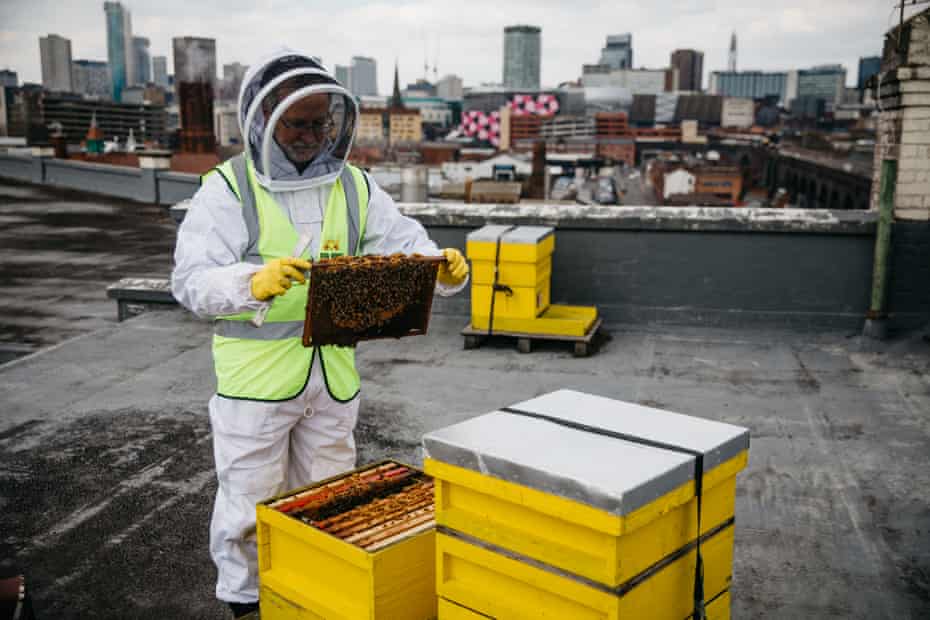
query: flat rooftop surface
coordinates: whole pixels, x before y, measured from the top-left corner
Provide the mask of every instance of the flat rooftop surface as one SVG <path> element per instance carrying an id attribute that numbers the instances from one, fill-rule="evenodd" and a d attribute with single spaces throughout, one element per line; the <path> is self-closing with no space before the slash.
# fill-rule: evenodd
<path id="1" fill-rule="evenodd" d="M 928 618 L 930 610 L 930 345 L 918 338 L 887 343 L 877 352 L 861 352 L 858 338 L 841 333 L 811 334 L 776 331 L 611 326 L 612 339 L 593 358 L 575 359 L 567 346 L 545 345 L 524 356 L 505 340 L 471 351 L 462 350 L 462 317 L 435 315 L 428 336 L 363 344 L 358 352 L 364 387 L 357 434 L 360 464 L 390 457 L 419 464 L 422 433 L 563 387 L 745 426 L 751 429 L 750 461 L 737 483 L 736 540 L 732 589 L 734 618 Z M 48 251 L 40 239 L 55 232 L 53 222 L 31 229 L 32 246 L 2 247 L 4 292 L 0 328 L 16 322 L 20 307 L 9 299 L 11 288 L 30 292 L 21 302 L 27 308 L 59 285 L 79 286 L 88 300 L 71 302 L 69 314 L 21 322 L 25 337 L 70 316 L 85 316 L 76 336 L 46 334 L 58 343 L 0 366 L 0 569 L 14 566 L 26 572 L 40 618 L 226 618 L 227 611 L 213 599 L 215 571 L 208 554 L 208 527 L 216 485 L 206 404 L 214 388 L 208 324 L 181 310 L 151 312 L 117 325 L 114 305 L 99 288 L 125 275 L 164 275 L 170 264 L 171 229 L 152 208 L 121 203 L 116 212 L 139 208 L 140 244 L 88 250 L 89 261 L 101 255 L 121 256 L 119 264 L 101 275 L 89 268 L 74 276 L 67 246 L 47 260 L 65 265 L 63 276 L 54 270 L 33 272 L 28 290 L 10 273 L 9 256 L 28 258 Z M 36 196 L 36 190 L 0 185 L 0 244 L 16 235 L 9 206 L 11 189 Z"/>

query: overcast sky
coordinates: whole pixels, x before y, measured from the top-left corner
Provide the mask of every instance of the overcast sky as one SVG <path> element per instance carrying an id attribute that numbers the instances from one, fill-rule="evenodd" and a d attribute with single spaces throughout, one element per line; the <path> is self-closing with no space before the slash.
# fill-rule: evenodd
<path id="1" fill-rule="evenodd" d="M 193 0 L 123 1 L 131 11 L 133 34 L 150 38 L 152 55 L 167 55 L 171 72 L 171 38 L 175 36 L 203 36 L 217 39 L 218 72 L 224 63 L 239 61 L 245 64 L 281 44 L 320 56 L 330 70 L 334 64 L 347 64 L 353 55 L 370 55 L 377 60 L 380 93 L 390 92 L 395 58 L 399 63 L 402 85 L 422 76 L 425 55 L 431 68 L 438 59 L 438 75 L 453 73 L 463 77 L 466 85 L 502 81 L 503 27 L 523 23 L 542 27 L 542 80 L 544 87 L 579 78 L 582 63 L 597 62 L 606 34 L 632 32 L 635 66 L 664 67 L 675 48 L 692 48 L 704 51 L 705 83 L 709 71 L 726 69 L 730 32 L 738 32 L 739 69 L 783 70 L 837 62 L 847 67 L 847 84 L 855 84 L 859 57 L 880 54 L 884 32 L 899 19 L 892 0 L 659 0 L 632 2 L 600 2 L 553 0 L 398 0 L 371 2 L 356 0 L 302 1 L 251 0 L 197 1 Z M 0 67 L 18 71 L 21 81 L 41 82 L 38 38 L 51 32 L 71 39 L 73 59 L 107 59 L 104 2 L 85 0 L 0 0 Z"/>

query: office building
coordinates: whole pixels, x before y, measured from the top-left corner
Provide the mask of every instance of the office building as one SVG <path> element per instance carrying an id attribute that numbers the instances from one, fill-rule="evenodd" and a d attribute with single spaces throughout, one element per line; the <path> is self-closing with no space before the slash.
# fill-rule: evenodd
<path id="1" fill-rule="evenodd" d="M 189 37 L 176 37 L 172 39 L 174 62 L 174 80 L 176 85 L 187 82 L 207 83 L 214 85 L 217 80 L 216 59 L 216 43 L 214 38 Z"/>
<path id="2" fill-rule="evenodd" d="M 216 61 L 216 45 L 214 39 L 199 37 L 174 37 L 173 42 L 174 68 L 174 77 L 180 114 L 181 130 L 181 151 L 187 153 L 209 154 L 215 152 L 214 119 L 215 84 L 217 80 Z"/>
<path id="3" fill-rule="evenodd" d="M 334 77 L 338 82 L 348 89 L 350 89 L 351 81 L 351 69 L 349 66 L 341 65 L 335 65 L 334 70 Z"/>
<path id="4" fill-rule="evenodd" d="M 361 145 L 380 144 L 385 141 L 385 133 L 384 129 L 385 121 L 385 117 L 387 112 L 385 108 L 364 108 L 360 111 L 356 136 L 356 142 Z"/>
<path id="5" fill-rule="evenodd" d="M 422 119 L 420 111 L 415 109 L 389 109 L 387 113 L 389 120 L 389 141 L 391 145 L 418 143 L 423 140 Z"/>
<path id="6" fill-rule="evenodd" d="M 377 96 L 377 65 L 375 59 L 370 57 L 354 56 L 351 61 L 351 67 L 348 74 L 349 80 L 349 90 L 355 95 L 359 97 L 364 96 Z"/>
<path id="7" fill-rule="evenodd" d="M 737 71 L 726 71 L 724 72 L 712 72 L 710 82 L 710 94 L 754 99 L 760 99 L 768 97 L 776 97 L 779 102 L 786 106 L 790 100 L 788 72 Z"/>
<path id="8" fill-rule="evenodd" d="M 135 65 L 132 42 L 131 16 L 129 11 L 123 7 L 121 2 L 104 2 L 104 9 L 106 17 L 107 33 L 108 64 L 110 72 L 112 99 L 117 102 L 121 101 L 121 93 L 124 88 L 135 83 Z"/>
<path id="9" fill-rule="evenodd" d="M 832 105 L 841 103 L 845 93 L 846 69 L 840 65 L 822 65 L 798 72 L 798 78 L 797 97 L 823 99 L 827 104 Z"/>
<path id="10" fill-rule="evenodd" d="M 877 56 L 859 58 L 857 88 L 861 93 L 865 90 L 868 79 L 880 72 L 881 68 L 881 57 Z"/>
<path id="11" fill-rule="evenodd" d="M 5 87 L 0 90 L 3 94 L 0 109 L 0 135 L 26 138 L 30 143 L 34 140 L 46 141 L 48 133 L 47 126 L 43 116 L 42 103 L 45 93 L 43 87 L 38 84 L 27 83 L 19 87 Z"/>
<path id="12" fill-rule="evenodd" d="M 446 100 L 461 100 L 463 97 L 463 79 L 455 75 L 451 74 L 445 76 L 438 81 L 437 86 L 437 96 Z"/>
<path id="13" fill-rule="evenodd" d="M 220 90 L 220 100 L 231 102 L 237 101 L 242 82 L 248 66 L 235 61 L 234 63 L 223 65 L 223 73 Z"/>
<path id="14" fill-rule="evenodd" d="M 242 139 L 239 124 L 237 103 L 229 102 L 217 105 L 214 112 L 214 123 L 216 139 L 218 145 L 224 147 L 236 146 L 242 144 Z"/>
<path id="15" fill-rule="evenodd" d="M 629 69 L 633 67 L 632 35 L 628 33 L 617 35 L 608 35 L 606 41 L 606 46 L 601 50 L 600 64 L 605 65 L 613 69 Z"/>
<path id="16" fill-rule="evenodd" d="M 167 70 L 167 58 L 164 56 L 156 56 L 152 58 L 152 64 L 153 74 L 152 81 L 157 85 L 167 89 L 170 87 Z"/>
<path id="17" fill-rule="evenodd" d="M 515 89 L 540 89 L 541 54 L 541 29 L 535 26 L 523 25 L 515 25 L 504 28 L 504 51 L 503 84 L 504 88 Z"/>
<path id="18" fill-rule="evenodd" d="M 674 77 L 675 69 L 624 69 L 608 70 L 607 65 L 584 65 L 581 81 L 584 88 L 621 88 L 632 94 L 656 94 L 677 89 Z"/>
<path id="19" fill-rule="evenodd" d="M 80 59 L 72 62 L 73 92 L 89 97 L 99 99 L 107 99 L 111 97 L 111 86 L 108 66 L 106 62 Z"/>
<path id="20" fill-rule="evenodd" d="M 72 60 L 70 40 L 55 34 L 50 34 L 39 39 L 42 74 L 42 84 L 45 89 L 50 91 L 69 92 L 73 91 L 71 70 Z"/>
<path id="21" fill-rule="evenodd" d="M 127 139 L 131 130 L 136 142 L 154 141 L 167 146 L 167 137 L 166 126 L 167 116 L 164 106 L 154 105 L 117 103 L 108 101 L 90 101 L 73 95 L 67 96 L 45 96 L 42 101 L 43 118 L 46 125 L 55 122 L 60 123 L 68 143 L 75 144 L 79 143 L 84 139 L 95 115 L 99 129 L 107 140 L 117 137 L 123 142 Z"/>
<path id="22" fill-rule="evenodd" d="M 678 70 L 678 89 L 685 91 L 702 91 L 703 59 L 703 52 L 687 49 L 675 50 L 671 55 L 671 67 Z"/>
<path id="23" fill-rule="evenodd" d="M 134 84 L 140 85 L 144 85 L 152 81 L 151 58 L 149 50 L 150 42 L 149 38 L 133 36 L 133 52 L 136 71 Z"/>

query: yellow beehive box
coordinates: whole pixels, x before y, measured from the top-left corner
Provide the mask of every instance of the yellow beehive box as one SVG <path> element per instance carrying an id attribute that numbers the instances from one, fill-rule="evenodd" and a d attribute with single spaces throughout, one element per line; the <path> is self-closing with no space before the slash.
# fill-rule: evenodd
<path id="1" fill-rule="evenodd" d="M 392 540 L 385 546 L 370 552 L 275 509 L 287 498 L 302 497 L 325 487 L 333 488 L 350 474 L 344 474 L 267 500 L 257 505 L 257 525 L 261 618 L 265 620 L 425 620 L 435 618 L 437 613 L 437 599 L 435 591 L 435 531 L 432 524 L 425 524 Z M 350 472 L 362 477 L 391 462 L 384 462 Z"/>
<path id="2" fill-rule="evenodd" d="M 501 262 L 498 266 L 498 281 L 512 287 L 533 287 L 542 277 L 551 278 L 552 258 L 550 254 L 536 263 L 508 262 Z M 471 260 L 471 271 L 472 285 L 492 285 L 494 281 L 494 261 Z"/>
<path id="3" fill-rule="evenodd" d="M 743 428 L 567 390 L 561 390 L 425 435 L 425 469 L 436 481 L 436 524 L 472 538 L 613 589 L 619 587 L 695 542 L 697 535 L 696 471 L 700 454 L 702 489 L 701 534 L 705 535 L 734 520 L 736 474 L 745 467 L 748 456 L 748 431 Z"/>
<path id="4" fill-rule="evenodd" d="M 438 620 L 504 620 L 507 616 L 500 616 L 494 617 L 475 611 L 456 602 L 440 598 Z M 731 616 L 730 607 L 730 595 L 729 590 L 725 590 L 708 601 L 705 608 L 707 620 L 730 620 Z M 539 613 L 535 612 L 529 618 L 536 619 L 540 617 Z M 652 618 L 653 616 L 648 611 L 641 617 Z M 688 614 L 687 619 L 692 617 Z"/>
<path id="5" fill-rule="evenodd" d="M 612 589 L 512 557 L 505 553 L 440 531 L 437 535 L 437 590 L 441 598 L 440 619 L 494 618 L 500 620 L 534 620 L 541 618 L 585 620 L 681 620 L 690 617 L 694 607 L 692 593 L 696 558 L 694 548 L 658 569 L 648 578 L 630 587 Z M 704 565 L 704 584 L 707 594 L 705 607 L 709 618 L 729 619 L 730 558 L 733 550 L 733 525 L 713 533 L 702 546 Z"/>
<path id="6" fill-rule="evenodd" d="M 507 291 L 499 291 L 494 294 L 491 285 L 472 285 L 471 299 L 473 319 L 483 316 L 490 316 L 492 295 L 495 295 L 493 308 L 495 323 L 500 319 L 533 319 L 544 313 L 550 307 L 550 281 L 548 272 L 532 287 L 513 286 Z"/>
<path id="7" fill-rule="evenodd" d="M 479 613 L 455 602 L 443 598 L 439 598 L 438 605 L 438 620 L 486 620 L 488 616 Z"/>
<path id="8" fill-rule="evenodd" d="M 438 620 L 499 620 L 504 620 L 505 616 L 492 617 L 469 608 L 460 603 L 443 598 L 439 598 L 439 611 Z M 730 595 L 728 589 L 709 599 L 705 608 L 707 620 L 730 620 Z M 540 617 L 538 611 L 528 617 L 535 619 Z M 653 617 L 648 611 L 642 617 L 652 618 Z"/>
<path id="9" fill-rule="evenodd" d="M 552 255 L 554 248 L 554 230 L 550 227 L 489 225 L 468 234 L 467 251 L 472 267 L 472 311 L 474 316 L 489 316 L 493 296 L 495 317 L 524 319 L 535 318 L 549 307 Z M 495 293 L 493 287 L 495 283 L 502 288 Z"/>

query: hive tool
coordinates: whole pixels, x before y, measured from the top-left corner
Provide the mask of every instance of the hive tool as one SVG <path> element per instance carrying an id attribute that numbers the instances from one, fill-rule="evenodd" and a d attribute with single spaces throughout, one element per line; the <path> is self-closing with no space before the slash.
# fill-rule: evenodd
<path id="1" fill-rule="evenodd" d="M 298 240 L 292 253 L 293 257 L 298 258 L 309 248 L 312 236 L 309 232 L 301 235 Z M 269 301 L 256 311 L 250 321 L 253 326 L 258 327 L 262 326 L 273 301 Z"/>

